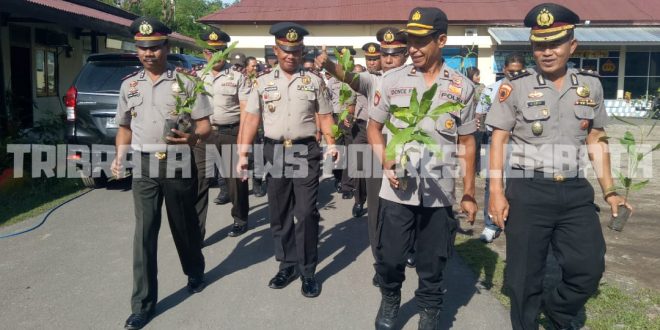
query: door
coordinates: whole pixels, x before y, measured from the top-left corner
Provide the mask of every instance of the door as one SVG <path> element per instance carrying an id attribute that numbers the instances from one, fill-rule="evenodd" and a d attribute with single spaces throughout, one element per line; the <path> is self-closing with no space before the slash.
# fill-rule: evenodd
<path id="1" fill-rule="evenodd" d="M 30 48 L 12 46 L 10 52 L 11 74 L 11 86 L 10 113 L 14 123 L 10 123 L 10 129 L 28 128 L 33 126 L 33 111 L 32 84 L 31 80 L 32 74 L 30 59 L 31 59 L 31 53 Z"/>

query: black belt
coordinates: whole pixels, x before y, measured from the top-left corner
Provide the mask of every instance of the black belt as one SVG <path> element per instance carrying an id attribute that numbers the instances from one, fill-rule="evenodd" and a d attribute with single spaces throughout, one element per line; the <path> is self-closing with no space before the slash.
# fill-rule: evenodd
<path id="1" fill-rule="evenodd" d="M 291 139 L 277 140 L 271 139 L 267 137 L 264 137 L 264 142 L 270 144 L 282 144 L 286 147 L 290 147 L 295 144 L 308 144 L 312 142 L 316 142 L 316 138 L 312 136 L 313 137 L 309 137 L 297 139 Z"/>
<path id="2" fill-rule="evenodd" d="M 512 169 L 511 178 L 520 178 L 540 180 L 546 180 L 555 182 L 559 182 L 572 181 L 580 179 L 579 171 L 563 172 L 559 172 L 554 174 L 538 171 L 528 171 L 520 169 Z"/>
<path id="3" fill-rule="evenodd" d="M 219 124 L 212 124 L 212 126 L 214 130 L 227 129 L 231 129 L 239 126 L 241 122 L 237 122 L 237 123 L 221 125 Z"/>

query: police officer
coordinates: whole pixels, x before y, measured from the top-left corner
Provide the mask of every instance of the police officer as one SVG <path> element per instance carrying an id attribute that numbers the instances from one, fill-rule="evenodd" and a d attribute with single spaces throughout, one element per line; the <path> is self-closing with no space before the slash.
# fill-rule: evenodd
<path id="1" fill-rule="evenodd" d="M 395 27 L 385 27 L 377 31 L 376 37 L 379 42 L 380 59 L 381 71 L 358 74 L 355 80 L 353 73 L 345 73 L 340 66 L 329 61 L 324 46 L 320 55 L 316 58 L 315 63 L 317 67 L 321 67 L 331 74 L 346 82 L 355 91 L 366 96 L 370 113 L 381 97 L 379 89 L 384 73 L 404 65 L 408 57 L 407 44 L 407 35 Z M 379 194 L 382 181 L 382 173 L 373 169 L 372 177 L 366 180 L 368 212 L 368 230 L 369 240 L 374 258 L 376 257 L 376 233 L 378 225 Z M 378 286 L 377 276 L 375 275 L 372 281 L 374 286 Z M 378 169 L 382 166 L 373 156 L 372 160 L 378 163 Z M 411 251 L 414 244 L 410 244 Z M 366 50 L 369 51 L 369 45 Z"/>
<path id="2" fill-rule="evenodd" d="M 574 37 L 574 26 L 579 23 L 579 16 L 566 7 L 545 2 L 531 9 L 525 17 L 524 25 L 531 28 L 531 41 L 536 67 L 509 75 L 499 89 L 486 121 L 493 129 L 490 159 L 491 171 L 489 212 L 495 224 L 506 231 L 507 249 L 505 280 L 511 299 L 511 320 L 513 329 L 538 329 L 537 320 L 540 308 L 557 330 L 573 328 L 571 322 L 590 296 L 596 291 L 604 268 L 605 245 L 595 204 L 593 188 L 580 173 L 583 163 L 580 147 L 589 146 L 589 154 L 605 198 L 615 215 L 620 204 L 630 208 L 614 190 L 606 141 L 599 141 L 605 134 L 604 127 L 607 121 L 602 85 L 594 72 L 567 68 L 567 61 L 578 45 Z M 551 244 L 562 271 L 562 281 L 548 292 L 543 292 L 543 279 L 547 253 Z M 511 131 L 511 173 L 504 192 L 502 178 L 504 146 L 509 139 Z"/>
<path id="3" fill-rule="evenodd" d="M 224 180 L 227 184 L 229 198 L 232 203 L 231 215 L 233 219 L 233 226 L 228 236 L 233 237 L 240 236 L 248 230 L 249 192 L 248 182 L 236 177 L 231 177 L 232 169 L 233 146 L 237 144 L 240 123 L 250 90 L 250 84 L 247 78 L 242 72 L 245 65 L 245 56 L 239 53 L 230 55 L 230 62 L 224 61 L 214 64 L 208 74 L 200 76 L 204 69 L 198 70 L 198 76 L 204 80 L 207 91 L 211 94 L 213 107 L 213 114 L 210 118 L 212 131 L 208 138 L 194 148 L 195 160 L 197 166 L 199 186 L 196 207 L 199 217 L 199 222 L 202 240 L 205 236 L 205 225 L 207 216 L 209 184 L 207 178 L 213 174 L 215 163 L 211 155 L 207 155 L 207 150 L 213 150 L 213 146 L 218 150 L 223 163 L 228 165 L 223 167 L 220 180 Z M 224 50 L 231 39 L 227 33 L 219 30 L 212 30 L 199 35 L 207 44 L 204 54 L 209 62 L 215 52 Z M 222 153 L 227 150 L 231 152 Z"/>
<path id="4" fill-rule="evenodd" d="M 469 79 L 447 66 L 442 59 L 441 51 L 447 40 L 447 18 L 444 12 L 437 8 L 425 8 L 417 7 L 411 11 L 405 31 L 408 35 L 407 46 L 413 63 L 390 71 L 384 77 L 372 112 L 368 132 L 369 143 L 382 161 L 386 183 L 382 185 L 380 193 L 379 226 L 376 241 L 376 268 L 382 296 L 381 304 L 375 323 L 377 329 L 391 329 L 395 324 L 400 303 L 400 291 L 405 275 L 405 261 L 411 241 L 416 240 L 416 268 L 419 279 L 419 287 L 415 292 L 420 312 L 419 329 L 437 329 L 443 297 L 442 281 L 444 268 L 453 246 L 453 239 L 457 226 L 452 209 L 455 199 L 455 178 L 450 174 L 456 172 L 458 162 L 454 154 L 463 159 L 463 195 L 460 203 L 461 209 L 467 213 L 470 223 L 474 221 L 477 209 L 475 198 L 474 168 L 475 144 L 473 134 L 476 128 L 473 100 L 474 87 Z M 430 110 L 448 102 L 464 105 L 460 111 L 441 114 L 435 120 L 427 116 L 417 124 L 444 153 L 435 153 L 425 144 L 411 142 L 409 147 L 420 151 L 409 149 L 407 167 L 408 171 L 417 171 L 418 176 L 397 177 L 394 172 L 401 160 L 387 158 L 384 151 L 383 126 L 388 121 L 397 128 L 404 128 L 409 125 L 393 117 L 390 112 L 390 106 L 409 107 L 413 88 L 417 90 L 418 95 L 423 95 L 433 84 L 437 84 L 437 90 L 432 99 Z"/>
<path id="5" fill-rule="evenodd" d="M 189 277 L 187 287 L 190 293 L 200 292 L 204 287 L 204 260 L 201 250 L 200 234 L 195 207 L 195 197 L 197 193 L 197 180 L 189 148 L 183 148 L 183 153 L 189 155 L 178 160 L 174 151 L 164 143 L 163 134 L 166 119 L 177 119 L 172 113 L 176 107 L 176 95 L 185 98 L 186 94 L 177 83 L 177 76 L 184 74 L 166 62 L 169 51 L 168 35 L 172 31 L 159 21 L 141 16 L 132 23 L 130 30 L 134 35 L 138 58 L 143 65 L 143 69 L 125 78 L 121 85 L 116 118 L 119 128 L 116 137 L 117 155 L 113 161 L 112 172 L 117 177 L 122 175 L 128 147 L 132 145 L 134 158 L 139 156 L 141 165 L 141 175 L 134 177 L 132 186 L 135 208 L 136 226 L 133 245 L 133 291 L 131 301 L 132 312 L 125 324 L 126 329 L 141 329 L 153 315 L 157 300 L 157 239 L 161 221 L 161 207 L 164 199 L 169 223 L 184 273 Z M 213 112 L 208 97 L 198 94 L 191 113 L 194 124 L 194 133 L 185 133 L 173 129 L 174 137 L 167 136 L 167 144 L 194 144 L 211 132 L 208 117 Z M 174 179 L 167 176 L 168 161 L 185 162 L 189 159 L 183 170 L 176 170 Z M 193 83 L 185 77 L 180 78 L 189 94 L 193 88 Z M 149 168 L 156 168 L 158 173 L 152 173 Z M 191 176 L 183 174 L 189 168 Z"/>
<path id="6" fill-rule="evenodd" d="M 369 72 L 380 72 L 382 69 L 381 65 L 380 52 L 380 44 L 373 42 L 368 42 L 362 46 L 362 50 L 364 51 L 367 70 Z"/>
<path id="7" fill-rule="evenodd" d="M 265 139 L 264 154 L 267 162 L 275 164 L 267 177 L 268 186 L 269 216 L 274 240 L 276 260 L 280 262 L 279 272 L 269 281 L 269 288 L 281 289 L 300 276 L 302 281 L 301 293 L 306 297 L 316 297 L 321 293 L 321 287 L 314 276 L 318 258 L 317 247 L 320 215 L 316 207 L 319 183 L 320 164 L 322 151 L 315 137 L 316 130 L 315 115 L 319 113 L 319 119 L 328 147 L 327 155 L 338 156 L 331 130 L 334 123 L 325 85 L 321 77 L 302 68 L 303 37 L 309 33 L 304 27 L 295 23 L 283 22 L 272 25 L 269 32 L 275 36 L 274 52 L 280 64 L 270 72 L 259 76 L 248 100 L 245 121 L 241 130 L 241 149 L 237 169 L 246 179 L 248 144 L 254 139 L 260 119 L 263 115 Z M 276 170 L 276 166 L 283 165 L 285 155 L 296 151 L 295 158 L 304 157 L 302 164 L 297 165 L 302 171 Z M 284 164 L 289 169 L 292 164 Z"/>

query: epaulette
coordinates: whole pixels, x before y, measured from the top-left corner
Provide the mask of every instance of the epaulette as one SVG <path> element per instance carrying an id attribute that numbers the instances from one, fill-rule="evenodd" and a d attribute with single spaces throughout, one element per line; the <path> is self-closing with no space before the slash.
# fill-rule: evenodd
<path id="1" fill-rule="evenodd" d="M 256 78 L 258 78 L 262 76 L 270 73 L 272 71 L 270 70 L 264 70 L 260 72 L 256 75 Z"/>
<path id="2" fill-rule="evenodd" d="M 138 71 L 135 71 L 129 74 L 122 78 L 121 79 L 122 81 L 127 79 L 138 74 L 141 70 L 136 70 Z"/>
<path id="3" fill-rule="evenodd" d="M 600 76 L 597 71 L 592 70 L 578 69 L 578 72 L 576 73 L 583 75 L 592 76 L 598 78 L 600 78 Z"/>
<path id="4" fill-rule="evenodd" d="M 188 70 L 182 67 L 176 67 L 176 72 L 186 74 L 195 77 L 197 77 L 197 75 L 194 69 L 190 70 Z"/>
<path id="5" fill-rule="evenodd" d="M 194 65 L 192 69 L 192 70 L 196 71 L 200 71 L 204 69 L 205 65 L 204 64 L 200 64 L 198 65 Z"/>
<path id="6" fill-rule="evenodd" d="M 232 70 L 236 72 L 241 73 L 243 75 L 247 75 L 246 68 L 241 67 L 237 65 L 233 65 L 235 66 L 232 66 Z"/>
<path id="7" fill-rule="evenodd" d="M 528 71 L 524 69 L 521 70 L 509 73 L 506 74 L 507 78 L 511 81 L 527 76 L 531 75 L 532 74 Z"/>
<path id="8" fill-rule="evenodd" d="M 307 69 L 306 71 L 313 74 L 317 76 L 317 77 L 322 79 L 322 77 L 319 71 L 314 69 Z"/>

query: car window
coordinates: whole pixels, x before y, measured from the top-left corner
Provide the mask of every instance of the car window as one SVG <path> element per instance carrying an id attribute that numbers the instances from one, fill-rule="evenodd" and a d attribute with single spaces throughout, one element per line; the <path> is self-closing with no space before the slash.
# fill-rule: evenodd
<path id="1" fill-rule="evenodd" d="M 76 87 L 79 92 L 116 93 L 118 93 L 122 82 L 122 78 L 142 68 L 141 64 L 136 61 L 103 61 L 101 62 L 90 62 L 85 65 L 76 83 Z"/>

